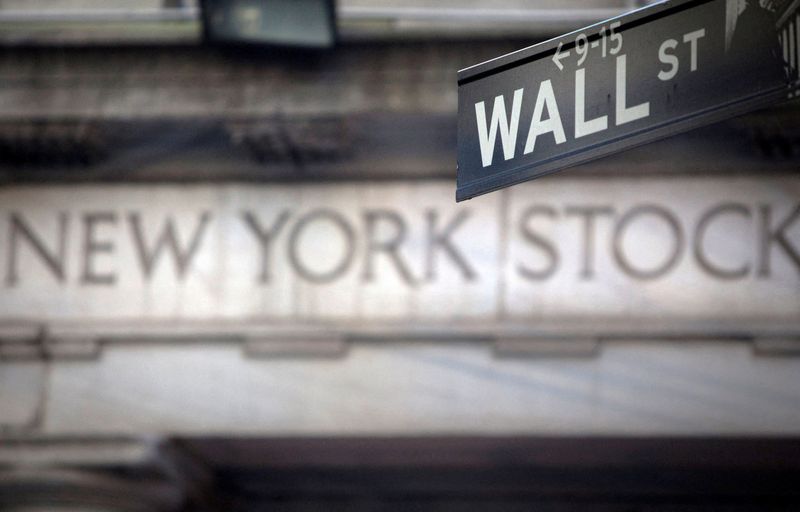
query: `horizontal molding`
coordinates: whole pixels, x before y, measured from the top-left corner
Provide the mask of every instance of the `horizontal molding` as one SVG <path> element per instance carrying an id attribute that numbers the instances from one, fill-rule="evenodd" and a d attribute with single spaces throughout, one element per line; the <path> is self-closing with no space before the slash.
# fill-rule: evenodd
<path id="1" fill-rule="evenodd" d="M 544 36 L 571 30 L 622 14 L 626 8 L 616 5 L 607 7 L 608 2 L 594 2 L 586 8 L 530 7 L 493 8 L 426 6 L 363 6 L 340 2 L 337 8 L 337 30 L 340 41 L 380 41 L 402 39 L 422 39 L 528 36 Z M 23 42 L 27 44 L 128 44 L 145 42 L 167 44 L 199 44 L 202 40 L 200 9 L 190 6 L 181 8 L 149 8 L 19 9 L 0 9 L 0 41 L 9 44 Z"/>
<path id="2" fill-rule="evenodd" d="M 498 322 L 461 322 L 456 326 L 448 322 L 409 323 L 405 322 L 324 323 L 311 326 L 302 323 L 268 322 L 183 321 L 179 322 L 49 322 L 0 325 L 0 360 L 18 360 L 48 358 L 60 360 L 78 359 L 89 360 L 98 358 L 104 345 L 123 343 L 163 343 L 167 344 L 206 343 L 240 344 L 247 357 L 344 357 L 350 344 L 413 343 L 488 343 L 496 357 L 593 357 L 599 355 L 602 343 L 627 341 L 648 342 L 671 341 L 733 343 L 753 343 L 754 353 L 760 356 L 800 356 L 800 321 L 761 319 L 736 320 L 644 319 L 625 321 L 614 319 L 560 318 L 532 323 Z"/>

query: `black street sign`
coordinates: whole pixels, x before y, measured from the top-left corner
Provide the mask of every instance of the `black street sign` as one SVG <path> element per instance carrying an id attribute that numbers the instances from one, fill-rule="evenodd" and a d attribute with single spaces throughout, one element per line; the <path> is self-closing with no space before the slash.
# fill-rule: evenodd
<path id="1" fill-rule="evenodd" d="M 797 0 L 678 0 L 663 2 L 460 71 L 458 75 L 459 94 L 457 200 L 464 200 L 644 143 L 749 111 L 795 95 L 800 54 L 800 20 Z"/>

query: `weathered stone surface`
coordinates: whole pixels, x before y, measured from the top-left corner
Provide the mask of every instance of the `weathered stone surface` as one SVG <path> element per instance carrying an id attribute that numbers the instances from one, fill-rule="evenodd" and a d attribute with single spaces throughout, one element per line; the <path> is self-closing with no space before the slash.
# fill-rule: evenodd
<path id="1" fill-rule="evenodd" d="M 23 432 L 39 427 L 38 422 L 41 418 L 44 397 L 46 392 L 47 380 L 47 369 L 42 361 L 31 361 L 10 363 L 6 360 L 0 360 L 0 431 Z"/>
<path id="2" fill-rule="evenodd" d="M 356 344 L 340 359 L 277 359 L 243 358 L 240 348 L 222 344 L 163 345 L 131 344 L 109 347 L 99 361 L 55 365 L 52 372 L 44 431 L 47 435 L 145 433 L 286 435 L 575 434 L 655 435 L 660 434 L 772 434 L 797 435 L 800 423 L 799 394 L 800 359 L 756 359 L 747 343 L 664 341 L 656 342 L 607 342 L 594 358 L 493 358 L 489 346 L 466 343 L 435 344 L 421 343 Z"/>
<path id="3" fill-rule="evenodd" d="M 440 323 L 446 321 L 537 323 L 563 317 L 604 319 L 620 325 L 650 318 L 680 328 L 685 322 L 769 320 L 796 325 L 800 317 L 800 180 L 777 178 L 604 179 L 542 180 L 456 206 L 451 183 L 435 182 L 376 184 L 300 185 L 13 187 L 0 190 L 0 318 L 8 321 L 73 322 L 256 321 L 319 322 L 351 325 L 379 321 Z"/>

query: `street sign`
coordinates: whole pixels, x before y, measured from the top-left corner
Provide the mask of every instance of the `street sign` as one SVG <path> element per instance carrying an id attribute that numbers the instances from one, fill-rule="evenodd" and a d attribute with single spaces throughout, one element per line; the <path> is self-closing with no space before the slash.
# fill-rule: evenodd
<path id="1" fill-rule="evenodd" d="M 794 96 L 800 57 L 800 20 L 797 0 L 750 0 L 675 0 L 660 3 L 459 71 L 458 78 L 459 93 L 457 202 L 644 143 L 746 112 Z"/>

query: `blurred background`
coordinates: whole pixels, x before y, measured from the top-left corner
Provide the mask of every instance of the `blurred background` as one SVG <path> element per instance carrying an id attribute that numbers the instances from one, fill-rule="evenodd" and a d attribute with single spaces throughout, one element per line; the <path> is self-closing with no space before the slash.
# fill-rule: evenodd
<path id="1" fill-rule="evenodd" d="M 459 204 L 455 203 L 457 70 L 647 4 L 621 0 L 337 0 L 0 0 L 0 509 L 18 511 L 430 511 L 794 511 L 800 508 L 800 116 L 797 102 L 785 103 Z M 782 19 L 785 60 L 797 63 L 800 20 Z M 775 13 L 794 8 L 788 0 L 767 2 Z"/>

